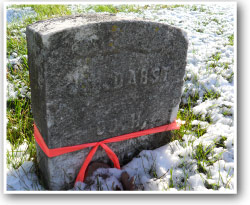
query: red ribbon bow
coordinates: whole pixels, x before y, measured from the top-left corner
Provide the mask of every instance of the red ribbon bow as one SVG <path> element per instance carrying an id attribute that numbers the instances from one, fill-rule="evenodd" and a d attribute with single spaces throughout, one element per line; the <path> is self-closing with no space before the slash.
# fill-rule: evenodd
<path id="1" fill-rule="evenodd" d="M 118 136 L 103 140 L 103 141 L 78 145 L 59 148 L 49 149 L 46 144 L 38 129 L 36 125 L 34 123 L 34 136 L 36 140 L 36 141 L 45 154 L 49 157 L 53 157 L 57 156 L 71 152 L 77 151 L 88 147 L 93 147 L 87 156 L 80 170 L 76 179 L 75 183 L 79 181 L 83 182 L 85 177 L 85 173 L 88 166 L 99 146 L 101 146 L 105 151 L 114 164 L 114 168 L 120 169 L 120 166 L 118 158 L 116 155 L 106 144 L 107 143 L 117 142 L 126 140 L 146 135 L 158 133 L 173 130 L 179 129 L 180 128 L 180 124 L 176 123 L 176 121 L 175 121 L 170 124 L 165 125 L 145 130 L 131 133 Z"/>

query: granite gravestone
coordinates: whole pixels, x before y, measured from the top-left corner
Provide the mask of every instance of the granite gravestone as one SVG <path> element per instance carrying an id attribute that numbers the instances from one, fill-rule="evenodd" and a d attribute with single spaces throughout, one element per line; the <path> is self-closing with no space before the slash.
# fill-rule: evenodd
<path id="1" fill-rule="evenodd" d="M 138 19 L 128 19 L 106 14 L 90 14 L 64 17 L 37 22 L 27 27 L 28 60 L 30 72 L 32 107 L 35 122 L 46 143 L 49 148 L 55 148 L 99 141 L 119 135 L 156 127 L 172 122 L 176 117 L 181 96 L 186 63 L 187 49 L 188 45 L 185 33 L 181 29 L 164 24 Z M 37 152 L 40 171 L 48 189 L 58 190 L 71 188 L 82 164 L 90 148 L 52 158 L 48 158 L 37 145 Z M 111 149 L 116 153 L 119 158 L 121 165 L 130 160 L 143 149 L 152 149 L 168 143 L 170 139 L 170 132 L 166 132 L 132 139 L 126 141 L 108 144 Z M 99 148 L 93 159 L 95 161 L 110 162 L 105 151 Z"/>

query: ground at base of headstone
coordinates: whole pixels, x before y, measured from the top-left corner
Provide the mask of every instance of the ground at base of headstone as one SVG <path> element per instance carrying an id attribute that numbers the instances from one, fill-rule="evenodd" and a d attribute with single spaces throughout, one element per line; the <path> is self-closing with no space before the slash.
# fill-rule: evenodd
<path id="1" fill-rule="evenodd" d="M 95 171 L 100 168 L 106 169 L 111 167 L 107 164 L 99 162 L 92 162 L 88 167 L 86 173 L 85 184 L 86 182 L 86 187 L 89 187 L 95 183 L 93 179 L 90 178 L 93 177 Z M 125 171 L 123 172 L 122 172 L 121 176 L 119 179 L 120 183 L 122 184 L 123 190 L 136 190 L 136 187 L 134 183 L 134 177 L 130 177 L 128 173 Z M 112 186 L 112 190 L 117 191 L 121 190 L 122 189 L 118 186 L 116 184 L 115 188 L 114 185 Z M 98 177 L 100 177 L 104 179 L 105 179 L 109 176 L 108 175 L 103 173 L 98 175 Z M 115 184 L 114 180 L 112 183 L 112 184 Z"/>

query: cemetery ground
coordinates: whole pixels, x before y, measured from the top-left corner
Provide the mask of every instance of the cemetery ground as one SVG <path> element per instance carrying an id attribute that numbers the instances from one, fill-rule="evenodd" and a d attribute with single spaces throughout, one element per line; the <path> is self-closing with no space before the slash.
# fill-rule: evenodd
<path id="1" fill-rule="evenodd" d="M 236 186 L 235 167 L 235 123 L 234 119 L 235 97 L 234 34 L 235 18 L 234 14 L 235 8 L 233 4 L 224 4 L 187 5 L 80 5 L 12 5 L 7 8 L 6 40 L 7 44 L 7 64 L 6 68 L 7 80 L 7 139 L 6 143 L 7 181 L 7 190 L 44 190 L 43 183 L 38 177 L 35 141 L 33 135 L 33 122 L 27 58 L 27 49 L 25 31 L 27 25 L 39 20 L 65 15 L 80 13 L 106 12 L 124 16 L 138 17 L 166 23 L 181 28 L 187 32 L 189 43 L 186 72 L 182 98 L 177 116 L 178 120 L 182 123 L 181 129 L 173 132 L 173 137 L 170 143 L 155 150 L 144 150 L 130 162 L 119 170 L 113 168 L 107 169 L 98 169 L 92 176 L 93 184 L 77 183 L 73 190 L 113 190 L 117 189 L 124 190 L 120 181 L 121 173 L 125 170 L 134 180 L 136 190 L 183 191 L 234 191 Z"/>

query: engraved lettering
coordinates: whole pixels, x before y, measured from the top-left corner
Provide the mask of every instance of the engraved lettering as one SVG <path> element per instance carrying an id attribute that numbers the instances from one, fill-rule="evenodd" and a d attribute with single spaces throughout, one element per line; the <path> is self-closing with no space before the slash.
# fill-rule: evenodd
<path id="1" fill-rule="evenodd" d="M 114 88 L 121 88 L 123 85 L 123 79 L 121 74 L 115 74 L 114 77 Z"/>
<path id="2" fill-rule="evenodd" d="M 131 128 L 139 127 L 140 123 L 140 115 L 142 114 L 138 113 L 135 113 L 131 114 L 131 116 L 132 120 L 131 118 L 132 126 Z"/>
<path id="3" fill-rule="evenodd" d="M 136 78 L 135 71 L 133 70 L 129 70 L 129 77 L 128 82 L 129 84 L 133 84 L 136 85 Z"/>
<path id="4" fill-rule="evenodd" d="M 147 84 L 147 76 L 148 72 L 144 67 L 141 71 L 141 83 L 143 84 Z"/>
<path id="5" fill-rule="evenodd" d="M 125 122 L 123 118 L 122 123 L 123 121 L 121 129 L 122 131 L 127 129 L 128 127 L 128 125 L 129 123 L 127 119 Z"/>
<path id="6" fill-rule="evenodd" d="M 109 124 L 110 124 L 109 132 L 110 131 L 111 132 L 115 132 L 117 129 L 117 119 L 112 119 Z"/>
<path id="7" fill-rule="evenodd" d="M 153 83 L 158 82 L 160 77 L 160 68 L 158 67 L 156 67 L 152 69 L 153 81 Z"/>
<path id="8" fill-rule="evenodd" d="M 102 135 L 103 134 L 105 130 L 105 126 L 104 121 L 99 121 L 97 124 L 97 135 Z"/>
<path id="9" fill-rule="evenodd" d="M 131 85 L 137 86 L 138 85 L 154 84 L 160 82 L 167 82 L 171 79 L 169 79 L 169 74 L 170 66 L 165 66 L 161 67 L 154 67 L 149 69 L 145 68 L 141 68 L 140 70 L 136 71 L 132 69 L 128 69 L 128 73 L 124 75 L 120 73 L 113 73 L 109 78 L 101 76 L 102 78 L 100 84 L 100 89 L 102 89 L 106 91 L 114 89 L 118 89 Z M 88 89 L 87 88 L 84 83 L 84 85 L 81 86 L 86 89 Z"/>
<path id="10" fill-rule="evenodd" d="M 141 127 L 142 130 L 146 128 L 147 123 L 148 122 L 144 121 Z"/>
<path id="11" fill-rule="evenodd" d="M 137 112 L 134 113 L 125 115 L 121 117 L 117 116 L 117 118 L 109 119 L 104 120 L 97 122 L 96 131 L 97 136 L 101 136 L 108 133 L 112 134 L 118 131 L 122 131 L 136 128 L 137 130 L 144 129 L 146 128 L 147 122 L 145 121 L 141 122 L 141 120 L 142 112 L 135 111 Z M 113 104 L 112 107 L 114 106 Z"/>
<path id="12" fill-rule="evenodd" d="M 108 80 L 106 83 L 105 81 L 102 85 L 103 89 L 106 90 L 110 90 L 111 87 L 110 86 L 108 83 Z"/>
<path id="13" fill-rule="evenodd" d="M 168 75 L 168 67 L 162 67 L 161 71 L 161 73 L 162 71 L 163 81 L 167 81 Z"/>

